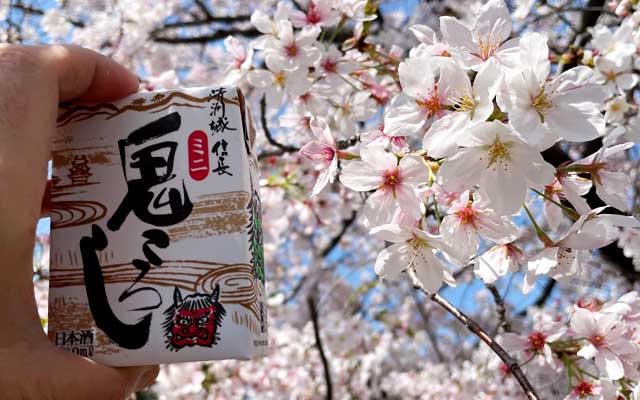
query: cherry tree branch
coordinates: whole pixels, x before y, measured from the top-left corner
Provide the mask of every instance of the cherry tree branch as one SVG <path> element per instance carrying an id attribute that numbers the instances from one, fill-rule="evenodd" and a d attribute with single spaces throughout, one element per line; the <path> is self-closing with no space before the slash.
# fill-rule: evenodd
<path id="1" fill-rule="evenodd" d="M 499 323 L 496 329 L 502 328 L 506 332 L 511 332 L 511 327 L 506 317 L 506 309 L 504 301 L 497 288 L 492 284 L 485 284 L 485 285 L 492 295 L 493 298 L 496 305 L 496 311 L 498 315 L 499 319 Z"/>
<path id="2" fill-rule="evenodd" d="M 312 295 L 307 298 L 311 321 L 313 325 L 315 340 L 315 345 L 318 350 L 322 362 L 326 387 L 326 399 L 331 400 L 333 397 L 332 381 L 330 372 L 329 363 L 324 350 L 320 334 L 320 330 L 316 305 Z"/>
<path id="3" fill-rule="evenodd" d="M 231 35 L 240 35 L 248 37 L 256 37 L 261 33 L 256 29 L 238 30 L 240 29 L 221 29 L 214 32 L 215 33 L 197 36 L 189 36 L 185 37 L 181 36 L 165 36 L 160 34 L 164 32 L 152 32 L 150 36 L 152 40 L 159 43 L 174 44 L 189 44 L 206 43 L 224 39 Z"/>
<path id="4" fill-rule="evenodd" d="M 516 380 L 522 388 L 529 400 L 540 400 L 535 390 L 524 374 L 517 361 L 501 346 L 496 342 L 494 338 L 490 335 L 476 322 L 437 293 L 431 294 L 423 289 L 416 276 L 415 272 L 410 268 L 406 270 L 415 289 L 423 293 L 457 319 L 472 333 L 485 342 L 510 370 Z"/>
<path id="5" fill-rule="evenodd" d="M 268 126 L 266 116 L 266 98 L 264 95 L 260 101 L 261 122 L 268 142 L 277 149 L 270 151 L 264 151 L 260 154 L 257 157 L 259 161 L 272 156 L 279 156 L 288 153 L 298 152 L 300 148 L 295 146 L 284 144 L 277 141 L 273 136 Z M 337 143 L 338 149 L 342 150 L 355 145 L 360 141 L 360 136 L 357 134 L 347 139 L 338 141 Z"/>
<path id="6" fill-rule="evenodd" d="M 522 388 L 529 400 L 539 400 L 537 393 L 523 372 L 516 360 L 508 354 L 506 350 L 501 346 L 483 329 L 473 320 L 442 297 L 437 293 L 430 294 L 420 287 L 419 290 L 426 294 L 431 300 L 438 304 L 457 319 L 471 332 L 478 337 L 489 346 L 500 359 L 506 364 L 513 375 Z"/>
<path id="7" fill-rule="evenodd" d="M 44 15 L 44 11 L 38 8 L 36 8 L 30 5 L 24 5 L 21 1 L 17 1 L 15 4 L 11 4 L 11 8 L 17 9 L 21 11 L 26 14 L 37 15 L 41 16 Z M 85 24 L 81 21 L 74 20 L 67 17 L 68 22 L 74 26 L 80 28 L 84 28 Z"/>
<path id="8" fill-rule="evenodd" d="M 188 21 L 178 21 L 166 24 L 162 26 L 152 32 L 161 33 L 172 29 L 186 27 L 200 27 L 204 25 L 209 25 L 212 23 L 225 23 L 227 24 L 239 22 L 245 22 L 249 21 L 250 17 L 245 15 L 231 16 L 213 16 L 209 14 L 205 18 L 201 19 L 197 19 Z"/>

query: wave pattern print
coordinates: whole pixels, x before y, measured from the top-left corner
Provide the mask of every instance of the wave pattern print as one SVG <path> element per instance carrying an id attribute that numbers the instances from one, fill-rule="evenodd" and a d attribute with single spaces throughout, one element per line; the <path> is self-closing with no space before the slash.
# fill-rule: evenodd
<path id="1" fill-rule="evenodd" d="M 95 201 L 57 201 L 52 203 L 50 212 L 51 222 L 51 229 L 57 229 L 88 224 L 92 223 L 101 219 L 106 215 L 107 209 L 103 204 Z"/>
<path id="2" fill-rule="evenodd" d="M 165 287 L 176 287 L 192 292 L 211 293 L 216 285 L 220 283 L 220 302 L 224 304 L 238 304 L 249 310 L 259 320 L 258 295 L 258 288 L 252 272 L 252 266 L 245 264 L 220 264 L 212 262 L 195 260 L 166 260 L 159 266 L 154 266 L 139 282 L 143 284 Z M 140 273 L 131 263 L 106 265 L 102 267 L 105 284 L 132 283 Z M 71 268 L 59 265 L 56 270 L 51 272 L 50 287 L 55 288 L 84 285 L 83 268 Z"/>

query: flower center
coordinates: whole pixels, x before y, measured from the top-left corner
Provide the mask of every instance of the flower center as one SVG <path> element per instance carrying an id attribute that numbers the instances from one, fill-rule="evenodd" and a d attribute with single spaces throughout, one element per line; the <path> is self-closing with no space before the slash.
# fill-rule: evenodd
<path id="1" fill-rule="evenodd" d="M 537 95 L 531 99 L 531 107 L 535 109 L 539 116 L 542 123 L 544 123 L 544 119 L 547 112 L 553 105 L 548 99 L 544 90 L 544 88 L 541 88 Z"/>
<path id="2" fill-rule="evenodd" d="M 471 114 L 471 118 L 473 118 L 473 114 L 476 107 L 476 102 L 470 95 L 466 95 L 458 98 L 453 106 L 453 110 L 457 112 L 467 112 Z"/>
<path id="3" fill-rule="evenodd" d="M 465 208 L 460 210 L 456 212 L 455 213 L 458 218 L 459 222 L 464 225 L 475 225 L 476 219 L 476 215 L 477 217 L 475 210 L 469 207 L 465 207 Z"/>
<path id="4" fill-rule="evenodd" d="M 487 153 L 489 161 L 487 168 L 497 163 L 506 165 L 510 159 L 510 153 L 509 149 L 511 142 L 502 143 L 497 136 L 495 142 L 487 148 Z"/>
<path id="5" fill-rule="evenodd" d="M 333 159 L 335 155 L 335 150 L 329 146 L 324 146 L 321 153 L 321 157 L 323 161 L 327 162 L 331 162 Z"/>
<path id="6" fill-rule="evenodd" d="M 590 337 L 589 340 L 594 346 L 599 347 L 603 345 L 605 340 L 605 338 L 604 336 L 600 334 L 597 334 Z"/>
<path id="7" fill-rule="evenodd" d="M 398 167 L 394 169 L 385 171 L 383 175 L 383 180 L 382 184 L 380 188 L 383 190 L 394 190 L 397 185 L 401 183 Z"/>
<path id="8" fill-rule="evenodd" d="M 495 54 L 498 49 L 500 44 L 496 42 L 491 40 L 491 34 L 485 38 L 478 37 L 477 39 L 479 54 L 474 54 L 484 61 L 488 60 L 488 59 Z"/>
<path id="9" fill-rule="evenodd" d="M 285 76 L 283 72 L 276 72 L 278 73 L 274 73 L 274 77 L 273 80 L 276 85 L 281 86 L 281 87 L 285 85 L 285 80 L 286 82 Z"/>
<path id="10" fill-rule="evenodd" d="M 531 349 L 532 349 L 537 352 L 541 352 L 544 348 L 546 336 L 539 332 L 535 332 L 530 334 L 529 334 L 528 338 Z"/>
<path id="11" fill-rule="evenodd" d="M 581 381 L 573 390 L 576 395 L 580 396 L 580 398 L 584 398 L 588 396 L 593 395 L 593 384 L 590 383 L 585 381 Z"/>
<path id="12" fill-rule="evenodd" d="M 337 63 L 331 59 L 326 59 L 322 64 L 323 69 L 328 73 L 336 73 L 337 69 Z"/>
<path id="13" fill-rule="evenodd" d="M 284 47 L 285 54 L 290 57 L 296 57 L 298 53 L 299 50 L 297 45 L 294 43 L 291 44 Z"/>
<path id="14" fill-rule="evenodd" d="M 426 113 L 428 118 L 434 117 L 438 113 L 439 113 L 442 108 L 440 100 L 437 93 L 437 87 L 433 90 L 429 91 L 429 95 L 422 98 L 416 100 L 416 102 L 421 109 Z"/>

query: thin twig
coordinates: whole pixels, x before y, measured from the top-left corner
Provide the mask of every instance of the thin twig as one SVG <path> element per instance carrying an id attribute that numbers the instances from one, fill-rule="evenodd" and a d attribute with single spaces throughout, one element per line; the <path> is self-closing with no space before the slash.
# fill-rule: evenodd
<path id="1" fill-rule="evenodd" d="M 320 331 L 316 306 L 312 296 L 307 297 L 307 301 L 314 330 L 315 341 L 315 345 L 318 350 L 322 363 L 323 367 L 325 380 L 326 384 L 326 399 L 331 400 L 333 397 L 332 383 L 328 359 L 325 354 L 320 334 Z"/>
<path id="2" fill-rule="evenodd" d="M 543 307 L 553 292 L 557 281 L 552 278 L 548 277 L 544 285 L 540 294 L 534 302 L 533 305 L 539 308 Z M 521 317 L 527 315 L 527 307 L 521 311 L 517 315 Z"/>
<path id="3" fill-rule="evenodd" d="M 320 256 L 324 258 L 329 255 L 334 248 L 339 244 L 342 238 L 352 224 L 355 220 L 357 215 L 357 211 L 353 211 L 351 215 L 348 219 L 344 220 L 343 221 L 342 227 L 340 231 L 337 235 L 333 237 L 329 244 L 321 251 Z"/>
<path id="4" fill-rule="evenodd" d="M 282 304 L 285 305 L 295 298 L 301 290 L 309 275 L 307 274 L 308 275 L 303 275 L 298 281 L 295 286 L 292 290 L 290 294 L 282 301 Z"/>
<path id="5" fill-rule="evenodd" d="M 496 306 L 496 311 L 498 315 L 499 319 L 499 323 L 496 329 L 502 328 L 506 332 L 511 332 L 511 328 L 510 324 L 507 319 L 506 314 L 506 309 L 504 301 L 497 288 L 492 284 L 484 284 L 488 289 L 492 295 Z"/>
<path id="6" fill-rule="evenodd" d="M 267 158 L 273 157 L 276 156 L 276 157 L 284 154 L 286 153 L 281 150 L 277 149 L 276 150 L 272 150 L 264 151 L 257 155 L 258 162 L 259 161 L 261 161 Z"/>
<path id="7" fill-rule="evenodd" d="M 261 119 L 266 138 L 270 144 L 284 152 L 290 153 L 291 152 L 295 152 L 299 150 L 299 148 L 294 146 L 287 145 L 280 143 L 274 139 L 267 125 L 266 112 L 266 100 L 264 95 L 260 101 L 261 115 Z"/>
<path id="8" fill-rule="evenodd" d="M 437 359 L 438 363 L 444 363 L 445 359 L 437 343 L 437 339 L 433 333 L 431 329 L 431 325 L 429 321 L 429 316 L 423 308 L 421 300 L 418 295 L 417 292 L 413 291 L 413 297 L 417 307 L 420 315 L 424 323 L 425 329 L 424 329 L 431 344 Z"/>
<path id="9" fill-rule="evenodd" d="M 204 13 L 207 18 L 213 18 L 213 16 L 210 12 L 206 5 L 204 4 L 202 0 L 194 0 L 195 3 L 198 8 Z"/>

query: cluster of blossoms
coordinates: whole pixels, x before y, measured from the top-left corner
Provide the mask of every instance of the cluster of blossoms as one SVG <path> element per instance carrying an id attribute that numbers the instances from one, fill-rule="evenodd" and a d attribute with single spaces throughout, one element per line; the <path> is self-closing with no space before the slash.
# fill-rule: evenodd
<path id="1" fill-rule="evenodd" d="M 589 28 L 590 41 L 569 43 L 564 55 L 554 50 L 568 32 L 551 24 L 561 6 L 572 7 L 577 3 L 519 1 L 512 16 L 502 0 L 425 2 L 416 9 L 429 17 L 400 19 L 395 34 L 383 24 L 394 24 L 394 14 L 378 12 L 375 2 L 363 0 L 314 0 L 287 2 L 216 1 L 216 6 L 247 16 L 237 30 L 252 34 L 230 36 L 212 46 L 171 46 L 185 35 L 204 39 L 202 25 L 216 23 L 215 14 L 198 2 L 184 11 L 182 25 L 170 17 L 187 3 L 175 0 L 160 2 L 102 2 L 68 1 L 66 7 L 46 9 L 40 23 L 50 38 L 97 48 L 144 74 L 143 89 L 173 88 L 182 85 L 232 85 L 243 88 L 255 118 L 266 134 L 258 136 L 268 288 L 272 355 L 256 363 L 230 362 L 167 366 L 153 389 L 161 398 L 321 398 L 325 383 L 308 314 L 297 311 L 320 288 L 322 335 L 331 363 L 335 398 L 443 398 L 511 399 L 523 395 L 507 368 L 485 347 L 451 339 L 448 329 L 465 338 L 435 306 L 427 306 L 427 320 L 416 314 L 412 285 L 432 295 L 454 286 L 471 287 L 465 272 L 471 268 L 482 283 L 508 288 L 513 278 L 524 295 L 539 292 L 541 282 L 556 282 L 567 298 L 553 311 L 531 311 L 521 325 L 499 335 L 498 341 L 515 356 L 542 398 L 640 400 L 638 383 L 640 301 L 635 290 L 608 302 L 576 300 L 576 291 L 586 282 L 607 290 L 627 282 L 612 280 L 599 284 L 602 271 L 598 250 L 615 242 L 640 271 L 640 228 L 631 199 L 640 129 L 636 100 L 640 14 L 634 1 L 609 2 L 607 8 L 621 19 Z M 476 298 L 475 318 L 485 327 L 496 324 L 491 300 Z M 38 41 L 37 31 L 23 30 L 26 40 Z M 551 159 L 556 149 L 569 156 L 564 160 Z M 361 304 L 353 311 L 339 299 Z M 445 357 L 433 355 L 439 345 Z M 407 24 L 415 40 L 402 29 Z"/>
<path id="2" fill-rule="evenodd" d="M 549 315 L 536 319 L 532 329 L 525 336 L 512 333 L 504 333 L 502 339 L 506 348 L 516 353 L 524 366 L 533 375 L 544 375 L 561 374 L 563 379 L 571 388 L 565 399 L 570 400 L 583 399 L 616 400 L 622 398 L 630 398 L 634 400 L 640 398 L 640 385 L 635 384 L 640 377 L 637 364 L 640 359 L 640 298 L 637 291 L 624 294 L 616 300 L 603 304 L 595 299 L 585 299 L 578 302 L 570 312 L 570 318 L 567 324 L 560 316 L 553 317 Z M 554 384 L 558 380 L 546 378 L 549 384 Z M 541 378 L 539 382 L 544 382 L 545 378 Z"/>

